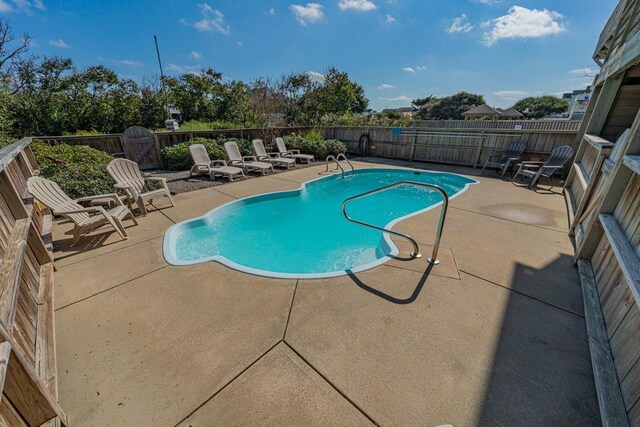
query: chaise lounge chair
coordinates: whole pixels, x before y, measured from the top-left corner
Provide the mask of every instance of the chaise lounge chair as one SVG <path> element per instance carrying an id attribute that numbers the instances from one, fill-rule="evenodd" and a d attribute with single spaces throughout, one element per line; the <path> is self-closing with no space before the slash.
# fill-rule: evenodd
<path id="1" fill-rule="evenodd" d="M 161 183 L 162 188 L 154 190 L 149 190 L 137 164 L 132 161 L 118 158 L 111 161 L 107 166 L 107 170 L 110 176 L 116 181 L 115 188 L 126 192 L 129 199 L 136 203 L 141 213 L 145 216 L 147 215 L 146 203 L 152 203 L 154 199 L 161 197 L 167 197 L 172 207 L 174 204 L 169 189 L 166 182 L 166 178 L 153 177 L 147 178 L 150 181 L 156 181 Z"/>
<path id="2" fill-rule="evenodd" d="M 486 167 L 497 168 L 500 172 L 500 178 L 503 178 L 506 172 L 511 166 L 515 162 L 521 158 L 526 146 L 526 142 L 521 140 L 512 142 L 505 150 L 500 153 L 496 154 L 487 153 L 487 157 L 482 170 L 483 175 Z"/>
<path id="3" fill-rule="evenodd" d="M 208 174 L 212 180 L 217 175 L 226 176 L 231 181 L 233 181 L 233 177 L 239 174 L 244 176 L 244 171 L 240 168 L 231 166 L 227 166 L 226 160 L 217 160 L 211 161 L 204 144 L 194 144 L 189 146 L 189 150 L 194 163 L 194 165 L 190 171 L 190 176 L 201 174 Z M 216 166 L 216 164 L 221 164 L 220 166 Z"/>
<path id="4" fill-rule="evenodd" d="M 233 166 L 240 166 L 247 172 L 254 170 L 260 171 L 264 175 L 270 170 L 274 172 L 272 163 L 258 161 L 255 156 L 242 156 L 235 141 L 227 141 L 224 145 L 229 158 L 229 163 Z"/>
<path id="5" fill-rule="evenodd" d="M 123 239 L 127 239 L 128 235 L 122 223 L 125 218 L 130 218 L 137 225 L 138 223 L 132 212 L 123 203 L 116 194 L 98 195 L 72 200 L 55 182 L 36 176 L 28 179 L 27 186 L 30 193 L 41 203 L 47 206 L 53 214 L 63 216 L 74 223 L 72 247 L 77 244 L 81 235 L 92 231 L 107 223 L 111 225 Z M 112 199 L 115 207 L 107 210 L 101 206 L 82 207 L 78 202 L 89 202 L 96 199 Z"/>
<path id="6" fill-rule="evenodd" d="M 305 154 L 301 154 L 299 150 L 288 150 L 282 138 L 276 138 L 276 143 L 278 151 L 281 157 L 289 158 L 293 158 L 295 160 L 299 160 L 304 161 L 308 164 L 315 160 L 313 155 Z"/>
<path id="7" fill-rule="evenodd" d="M 540 177 L 543 176 L 550 179 L 557 170 L 563 169 L 565 165 L 573 156 L 573 149 L 569 146 L 564 145 L 553 150 L 549 158 L 546 162 L 538 162 L 526 161 L 522 163 L 513 178 L 512 183 L 519 176 L 530 177 L 531 181 L 528 187 L 531 188 L 535 188 Z"/>
<path id="8" fill-rule="evenodd" d="M 261 161 L 269 162 L 275 165 L 280 165 L 285 167 L 288 169 L 292 167 L 295 167 L 296 163 L 295 159 L 284 157 L 280 157 L 280 153 L 267 153 L 262 140 L 260 139 L 253 139 L 252 144 L 258 160 Z"/>

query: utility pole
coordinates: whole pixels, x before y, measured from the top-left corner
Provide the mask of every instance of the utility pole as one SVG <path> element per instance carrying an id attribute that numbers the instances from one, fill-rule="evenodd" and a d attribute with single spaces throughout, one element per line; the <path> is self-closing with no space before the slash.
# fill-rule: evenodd
<path id="1" fill-rule="evenodd" d="M 158 43 L 157 37 L 158 36 L 154 35 L 155 49 L 156 47 L 157 56 L 160 72 L 161 77 L 162 81 L 162 85 L 164 86 L 164 77 L 162 65 Z"/>

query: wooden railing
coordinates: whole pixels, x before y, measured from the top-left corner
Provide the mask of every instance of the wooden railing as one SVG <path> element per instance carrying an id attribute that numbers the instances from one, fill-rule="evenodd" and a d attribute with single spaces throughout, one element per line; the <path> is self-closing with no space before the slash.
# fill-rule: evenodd
<path id="1" fill-rule="evenodd" d="M 67 425 L 66 416 L 57 403 L 57 386 L 53 299 L 54 267 L 50 243 L 51 215 L 38 207 L 28 193 L 26 182 L 36 171 L 37 165 L 29 146 L 31 139 L 26 138 L 0 150 L 0 385 L 2 392 L 0 399 L 0 424 L 10 426 Z"/>

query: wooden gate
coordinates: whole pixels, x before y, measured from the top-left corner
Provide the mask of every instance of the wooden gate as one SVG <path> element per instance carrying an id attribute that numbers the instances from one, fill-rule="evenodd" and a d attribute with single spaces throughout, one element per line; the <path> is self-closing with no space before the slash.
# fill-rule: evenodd
<path id="1" fill-rule="evenodd" d="M 140 169 L 152 169 L 161 167 L 160 150 L 156 139 L 153 133 L 146 129 L 140 126 L 134 126 L 125 130 L 123 134 L 124 148 L 126 158 L 135 162 L 139 165 Z"/>

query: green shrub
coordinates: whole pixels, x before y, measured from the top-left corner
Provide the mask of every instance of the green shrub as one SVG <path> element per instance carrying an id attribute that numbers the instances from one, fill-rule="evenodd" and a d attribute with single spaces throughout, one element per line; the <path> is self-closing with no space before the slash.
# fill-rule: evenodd
<path id="1" fill-rule="evenodd" d="M 164 148 L 161 152 L 164 165 L 165 168 L 169 170 L 187 170 L 191 168 L 193 163 L 189 150 L 189 146 L 195 144 L 200 144 L 204 145 L 212 161 L 217 159 L 227 160 L 228 158 L 223 146 L 217 140 L 205 138 L 194 138 L 186 142 Z"/>
<path id="2" fill-rule="evenodd" d="M 315 128 L 305 133 L 304 138 L 306 140 L 319 142 L 324 141 L 324 136 L 323 132 L 318 129 L 315 129 Z"/>
<path id="3" fill-rule="evenodd" d="M 298 135 L 294 134 L 283 137 L 288 150 L 299 150 L 305 154 L 311 154 L 318 160 L 323 161 L 327 156 L 331 155 L 336 156 L 337 154 L 346 152 L 346 146 L 338 140 L 311 139 Z"/>
<path id="4" fill-rule="evenodd" d="M 39 165 L 40 175 L 55 182 L 72 198 L 76 198 L 98 194 L 111 193 L 115 191 L 113 187 L 114 182 L 107 172 L 106 167 L 113 157 L 106 153 L 87 146 L 77 146 L 64 144 L 50 145 L 40 141 L 35 141 L 30 145 Z"/>

